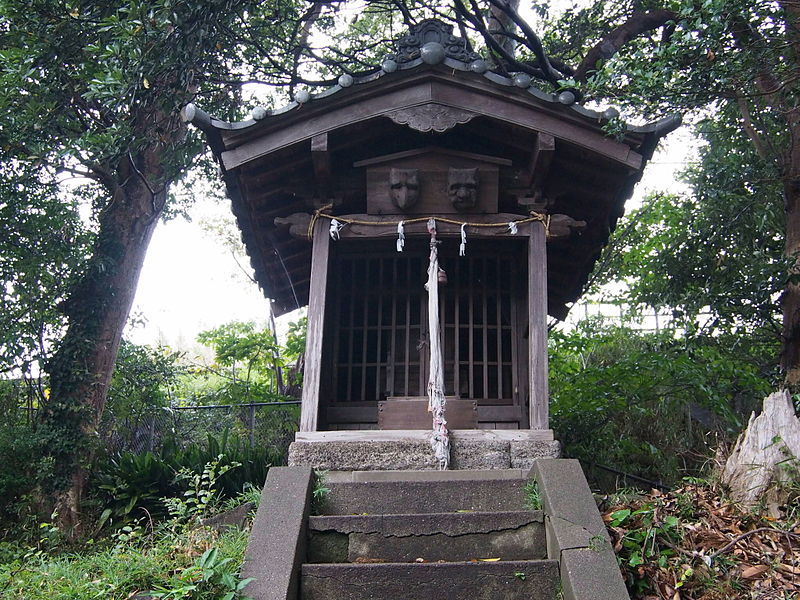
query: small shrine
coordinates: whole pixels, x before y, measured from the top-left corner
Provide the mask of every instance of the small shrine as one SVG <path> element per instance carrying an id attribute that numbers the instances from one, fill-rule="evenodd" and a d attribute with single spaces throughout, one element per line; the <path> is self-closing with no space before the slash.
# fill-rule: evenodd
<path id="1" fill-rule="evenodd" d="M 189 104 L 183 117 L 204 131 L 221 169 L 257 280 L 278 315 L 308 304 L 308 328 L 300 428 L 290 456 L 293 463 L 335 469 L 527 467 L 533 458 L 559 454 L 548 420 L 547 317 L 563 318 L 579 295 L 660 138 L 680 124 L 676 117 L 642 127 L 627 127 L 615 138 L 605 127 L 619 116 L 613 108 L 599 113 L 577 104 L 575 92 L 546 93 L 526 74 L 498 75 L 445 24 L 428 19 L 402 38 L 378 71 L 360 77 L 343 73 L 335 87 L 319 94 L 297 91 L 292 104 L 279 110 L 255 109 L 250 120 L 233 124 L 220 121 Z"/>

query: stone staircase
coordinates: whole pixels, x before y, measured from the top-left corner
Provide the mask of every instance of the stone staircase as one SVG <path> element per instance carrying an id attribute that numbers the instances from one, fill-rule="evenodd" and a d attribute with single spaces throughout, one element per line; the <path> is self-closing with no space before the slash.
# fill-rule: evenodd
<path id="1" fill-rule="evenodd" d="M 330 491 L 319 516 L 310 516 L 307 561 L 301 568 L 300 598 L 304 600 L 336 599 L 341 600 L 392 599 L 427 600 L 446 597 L 494 600 L 498 598 L 541 600 L 554 600 L 559 584 L 558 561 L 547 560 L 543 511 L 525 510 L 524 488 L 526 473 L 520 470 L 497 471 L 458 471 L 352 472 L 331 474 L 326 484 Z"/>
<path id="2" fill-rule="evenodd" d="M 507 469 L 472 471 L 353 471 L 328 473 L 324 485 L 330 491 L 312 515 L 310 508 L 314 477 L 309 467 L 271 468 L 251 536 L 242 576 L 256 578 L 244 591 L 257 600 L 438 600 L 452 597 L 473 600 L 622 600 L 628 598 L 603 524 L 577 462 L 551 459 L 536 462 L 533 470 Z M 529 509 L 524 488 L 534 475 L 538 484 L 543 510 Z"/>

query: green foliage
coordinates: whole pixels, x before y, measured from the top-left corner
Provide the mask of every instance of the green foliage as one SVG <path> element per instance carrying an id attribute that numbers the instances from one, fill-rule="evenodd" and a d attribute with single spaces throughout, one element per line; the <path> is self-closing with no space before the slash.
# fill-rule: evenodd
<path id="1" fill-rule="evenodd" d="M 106 439 L 113 437 L 116 446 L 130 447 L 136 435 L 170 403 L 171 392 L 186 369 L 180 362 L 182 354 L 162 347 L 154 348 L 143 345 L 136 345 L 123 339 L 118 353 L 101 428 Z"/>
<path id="2" fill-rule="evenodd" d="M 0 376 L 14 373 L 30 377 L 43 366 L 49 355 L 48 349 L 60 335 L 65 318 L 58 305 L 65 300 L 74 273 L 84 256 L 91 236 L 79 219 L 77 202 L 56 196 L 60 188 L 54 176 L 44 179 L 37 178 L 33 170 L 18 163 L 4 164 L 0 148 L 0 230 L 4 231 L 0 239 Z"/>
<path id="3" fill-rule="evenodd" d="M 35 513 L 33 493 L 52 468 L 52 464 L 42 455 L 39 441 L 31 427 L 23 423 L 12 422 L 0 425 L 0 523 L 7 522 L 20 524 Z"/>
<path id="4" fill-rule="evenodd" d="M 620 301 L 632 304 L 671 308 L 675 317 L 691 327 L 698 327 L 708 334 L 731 333 L 752 334 L 772 339 L 780 328 L 780 309 L 776 301 L 786 283 L 789 263 L 784 256 L 783 207 L 780 182 L 773 166 L 764 162 L 737 126 L 721 118 L 725 111 L 720 111 L 717 119 L 704 121 L 699 127 L 704 143 L 700 151 L 700 163 L 688 169 L 683 176 L 693 191 L 690 195 L 655 194 L 646 199 L 642 208 L 633 211 L 621 221 L 611 243 L 613 249 L 605 266 L 609 275 L 627 281 L 627 290 L 618 295 Z M 597 284 L 607 281 L 599 277 Z"/>
<path id="5" fill-rule="evenodd" d="M 524 491 L 526 498 L 526 506 L 531 510 L 541 510 L 543 507 L 543 503 L 538 484 L 535 480 L 531 479 L 524 485 Z"/>
<path id="6" fill-rule="evenodd" d="M 285 381 L 285 377 L 294 378 L 293 366 L 305 350 L 306 318 L 290 324 L 286 346 L 280 346 L 269 329 L 261 329 L 253 322 L 232 322 L 198 334 L 198 342 L 215 349 L 215 363 L 209 367 L 197 369 L 196 373 L 204 375 L 209 381 L 210 385 L 200 391 L 203 402 L 226 404 L 278 401 L 285 399 L 284 391 L 287 383 L 297 385 L 296 381 Z"/>
<path id="7" fill-rule="evenodd" d="M 167 586 L 158 586 L 155 590 L 148 592 L 152 597 L 176 600 L 183 599 L 197 598 L 204 594 L 211 594 L 220 600 L 231 600 L 236 597 L 240 597 L 239 593 L 253 578 L 239 580 L 230 570 L 229 564 L 234 559 L 228 558 L 222 558 L 217 547 L 205 551 L 195 564 L 179 572 Z"/>
<path id="8" fill-rule="evenodd" d="M 219 491 L 217 487 L 220 477 L 230 470 L 240 466 L 240 463 L 219 464 L 223 461 L 223 455 L 218 455 L 217 459 L 206 463 L 201 473 L 193 472 L 186 468 L 181 469 L 175 476 L 176 481 L 179 485 L 184 482 L 189 485 L 181 498 L 165 498 L 165 503 L 171 516 L 178 519 L 201 518 L 207 515 L 219 502 Z"/>
<path id="9" fill-rule="evenodd" d="M 314 485 L 312 491 L 311 506 L 312 514 L 319 514 L 322 510 L 329 494 L 330 490 L 326 485 L 326 481 L 327 471 L 322 471 L 318 470 L 314 472 Z"/>
<path id="10" fill-rule="evenodd" d="M 696 338 L 676 337 L 672 334 L 642 334 L 623 327 L 604 326 L 597 322 L 588 322 L 572 332 L 551 332 L 550 344 L 551 423 L 567 455 L 581 459 L 585 465 L 600 464 L 653 480 L 674 481 L 685 469 L 694 472 L 701 468 L 716 442 L 739 429 L 741 421 L 770 389 L 771 381 L 758 370 L 759 361 L 768 361 L 770 347 L 746 346 L 743 340 L 737 340 L 739 347 L 722 338 Z"/>
<path id="11" fill-rule="evenodd" d="M 163 597 L 199 600 L 217 600 L 224 598 L 245 597 L 241 590 L 247 583 L 239 580 L 237 573 L 243 559 L 248 537 L 246 531 L 229 529 L 220 535 L 204 527 L 188 527 L 174 521 L 167 521 L 149 532 L 140 527 L 127 527 L 108 540 L 87 542 L 80 548 L 69 551 L 49 551 L 21 546 L 8 546 L 5 552 L 0 552 L 0 595 L 11 600 L 94 600 L 98 598 L 126 600 L 148 590 L 171 594 Z M 190 590 L 190 595 L 177 595 Z"/>
<path id="12" fill-rule="evenodd" d="M 249 486 L 261 486 L 265 480 L 269 465 L 274 464 L 275 454 L 265 447 L 251 447 L 247 442 L 224 433 L 218 438 L 209 434 L 205 444 L 190 444 L 183 449 L 174 441 L 169 441 L 156 453 L 148 452 L 140 454 L 125 452 L 98 465 L 94 475 L 94 484 L 98 492 L 98 503 L 105 508 L 102 520 L 110 519 L 115 525 L 126 523 L 149 514 L 155 518 L 165 517 L 171 507 L 164 503 L 163 498 L 178 498 L 187 514 L 198 507 L 205 507 L 213 500 L 235 497 Z M 207 493 L 213 486 L 214 494 Z"/>

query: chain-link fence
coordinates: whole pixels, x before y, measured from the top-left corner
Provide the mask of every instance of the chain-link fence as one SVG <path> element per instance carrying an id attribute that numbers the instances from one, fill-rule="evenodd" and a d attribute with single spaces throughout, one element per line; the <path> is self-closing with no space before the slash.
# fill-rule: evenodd
<path id="1" fill-rule="evenodd" d="M 224 433 L 246 439 L 251 447 L 264 446 L 282 449 L 287 448 L 298 428 L 301 401 L 283 401 L 279 402 L 260 402 L 231 405 L 190 405 L 156 408 L 146 413 L 111 422 L 106 425 L 103 437 L 107 440 L 107 448 L 113 452 L 127 451 L 137 453 L 157 450 L 168 438 L 182 445 L 205 442 L 209 434 L 218 436 Z"/>

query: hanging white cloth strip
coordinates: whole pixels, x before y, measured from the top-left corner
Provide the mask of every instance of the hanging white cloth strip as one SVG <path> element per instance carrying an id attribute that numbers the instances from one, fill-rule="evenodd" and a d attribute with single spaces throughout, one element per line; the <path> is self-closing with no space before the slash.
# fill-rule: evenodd
<path id="1" fill-rule="evenodd" d="M 518 232 L 518 225 L 516 221 L 509 222 L 508 227 L 508 228 L 511 235 L 516 235 Z"/>
<path id="2" fill-rule="evenodd" d="M 343 229 L 345 225 L 334 218 L 335 219 L 331 219 L 330 228 L 330 237 L 337 242 L 340 238 L 340 233 L 341 229 Z"/>
<path id="3" fill-rule="evenodd" d="M 438 242 L 436 238 L 436 224 L 434 219 L 429 219 L 427 227 L 431 237 L 430 244 L 430 256 L 428 272 L 428 280 L 425 287 L 428 292 L 428 308 L 430 352 L 428 395 L 429 399 L 429 410 L 432 414 L 433 428 L 431 439 L 432 448 L 441 470 L 449 469 L 450 455 L 449 434 L 445 417 L 444 370 L 440 331 L 439 312 L 439 281 Z"/>
<path id="4" fill-rule="evenodd" d="M 397 226 L 398 240 L 397 238 L 396 246 L 397 252 L 403 252 L 404 245 L 405 241 L 404 226 L 404 221 L 401 220 Z"/>
<path id="5" fill-rule="evenodd" d="M 461 240 L 459 248 L 459 256 L 465 256 L 466 252 L 466 245 L 467 241 L 465 228 L 467 223 L 462 223 L 460 229 Z"/>

